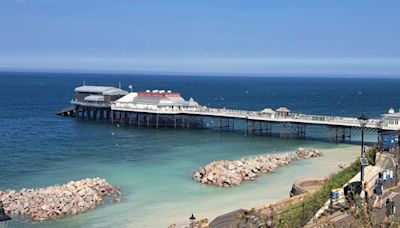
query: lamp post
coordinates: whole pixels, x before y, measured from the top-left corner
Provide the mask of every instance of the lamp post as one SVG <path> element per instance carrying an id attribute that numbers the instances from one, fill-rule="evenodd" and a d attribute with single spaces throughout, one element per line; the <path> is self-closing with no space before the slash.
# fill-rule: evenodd
<path id="1" fill-rule="evenodd" d="M 360 122 L 361 132 L 361 157 L 360 159 L 363 159 L 364 157 L 364 132 L 366 125 L 368 121 L 368 117 L 363 113 L 362 114 L 360 117 L 358 117 L 359 124 Z M 361 182 L 365 181 L 364 180 L 364 167 L 360 160 L 361 172 Z"/>
<path id="2" fill-rule="evenodd" d="M 395 178 L 395 183 L 397 186 L 398 182 L 398 170 L 399 158 L 400 160 L 399 156 L 399 152 L 400 140 L 398 135 L 396 141 L 397 141 L 396 144 L 395 158 L 397 161 L 395 163 L 395 174 L 394 172 Z"/>
<path id="3" fill-rule="evenodd" d="M 194 222 L 196 219 L 193 214 L 193 212 L 190 218 L 189 218 L 191 221 L 192 228 L 194 227 Z"/>
<path id="4" fill-rule="evenodd" d="M 12 218 L 8 216 L 5 212 L 3 208 L 3 205 L 1 201 L 0 202 L 0 227 L 3 228 L 7 228 L 9 225 L 9 223 L 11 219 Z"/>

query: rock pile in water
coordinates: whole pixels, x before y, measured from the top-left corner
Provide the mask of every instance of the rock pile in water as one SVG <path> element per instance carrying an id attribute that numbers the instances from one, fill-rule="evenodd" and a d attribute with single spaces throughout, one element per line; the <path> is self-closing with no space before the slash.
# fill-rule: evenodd
<path id="1" fill-rule="evenodd" d="M 52 186 L 44 188 L 34 189 L 23 189 L 19 191 L 11 190 L 0 191 L 0 200 L 3 204 L 6 213 L 13 215 L 29 216 L 34 221 L 39 222 L 64 216 L 75 215 L 97 207 L 97 206 L 101 204 L 106 197 L 111 196 L 114 201 L 119 201 L 121 196 L 121 191 L 111 185 L 103 179 L 98 178 L 88 179 L 90 178 L 77 181 L 72 181 L 61 186 Z"/>
<path id="2" fill-rule="evenodd" d="M 244 181 L 254 181 L 261 173 L 271 173 L 277 168 L 282 166 L 289 165 L 292 161 L 300 159 L 305 159 L 322 156 L 321 152 L 313 149 L 306 152 L 303 148 L 299 148 L 295 153 L 259 156 L 251 158 L 242 158 L 241 160 L 227 161 L 229 160 L 214 161 L 207 165 L 198 169 L 193 175 L 194 180 L 201 183 L 221 187 L 229 187 L 239 185 Z"/>

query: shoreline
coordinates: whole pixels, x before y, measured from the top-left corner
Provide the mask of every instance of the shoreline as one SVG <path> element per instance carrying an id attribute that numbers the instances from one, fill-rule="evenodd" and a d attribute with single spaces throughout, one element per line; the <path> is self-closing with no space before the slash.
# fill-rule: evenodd
<path id="1" fill-rule="evenodd" d="M 280 196 L 275 196 L 268 199 L 262 199 L 263 194 L 256 195 L 259 199 L 254 202 L 247 202 L 245 197 L 241 200 L 242 202 L 236 208 L 230 207 L 225 207 L 225 209 L 217 208 L 213 208 L 207 212 L 199 212 L 197 218 L 200 219 L 208 219 L 209 224 L 217 217 L 224 214 L 234 211 L 238 209 L 244 209 L 249 210 L 252 208 L 261 208 L 267 205 L 290 198 L 289 194 L 291 187 L 294 182 L 290 182 L 286 187 L 280 186 L 279 189 L 286 189 L 288 190 L 285 192 L 278 191 Z M 350 154 L 349 159 L 340 161 L 335 161 L 332 152 L 337 153 L 341 153 L 341 151 L 335 151 L 335 149 L 328 149 L 323 151 L 323 156 L 311 161 L 312 164 L 308 164 L 308 167 L 302 167 L 306 168 L 314 166 L 317 162 L 331 163 L 331 169 L 325 171 L 320 175 L 306 176 L 304 177 L 320 178 L 324 178 L 329 175 L 338 171 L 342 169 L 338 166 L 347 162 L 352 162 L 358 155 L 358 149 L 354 147 L 349 150 L 353 150 L 344 152 Z M 299 161 L 295 161 L 292 165 L 282 167 L 274 173 L 270 173 L 269 175 L 274 175 L 275 177 L 279 175 L 284 171 L 287 175 L 287 171 L 301 169 L 301 164 L 299 164 Z M 268 179 L 268 175 L 262 175 L 259 180 L 252 182 L 246 183 L 246 185 L 260 185 L 265 184 L 265 179 Z M 180 219 L 175 221 L 176 227 L 184 226 L 184 225 L 189 224 Z M 208 187 L 215 188 L 215 186 L 206 186 Z M 175 223 L 169 223 L 171 224 L 166 224 L 167 226 Z M 297 180 L 301 178 L 293 178 Z M 237 187 L 243 187 L 244 185 Z M 257 186 L 258 188 L 263 187 Z"/>

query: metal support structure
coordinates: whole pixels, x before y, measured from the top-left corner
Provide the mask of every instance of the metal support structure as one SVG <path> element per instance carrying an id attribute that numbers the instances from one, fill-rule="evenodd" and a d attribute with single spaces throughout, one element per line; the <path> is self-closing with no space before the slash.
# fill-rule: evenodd
<path id="1" fill-rule="evenodd" d="M 169 128 L 208 128 L 214 131 L 221 132 L 235 132 L 239 126 L 238 130 L 243 130 L 247 136 L 257 135 L 266 136 L 279 135 L 283 139 L 306 139 L 306 128 L 311 125 L 306 122 L 302 123 L 298 123 L 283 119 L 276 121 L 268 119 L 260 119 L 249 117 L 224 116 L 214 115 L 203 115 L 198 113 L 174 114 L 167 114 L 147 112 L 139 112 L 123 110 L 124 111 L 113 110 L 102 107 L 92 107 L 81 105 L 77 105 L 64 109 L 59 115 L 70 116 L 81 119 L 96 120 L 109 120 L 113 124 L 117 123 L 122 125 L 142 127 Z M 337 126 L 332 124 L 320 125 L 318 126 L 327 126 L 329 130 L 329 141 L 332 143 L 341 143 L 351 141 L 352 128 L 360 129 L 360 127 L 348 126 Z M 368 127 L 361 130 L 379 130 Z M 237 126 L 235 122 L 240 122 Z"/>

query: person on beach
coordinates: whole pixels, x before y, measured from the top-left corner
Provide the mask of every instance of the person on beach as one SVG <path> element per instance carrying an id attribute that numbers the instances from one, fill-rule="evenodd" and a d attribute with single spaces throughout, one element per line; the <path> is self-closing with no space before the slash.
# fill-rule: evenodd
<path id="1" fill-rule="evenodd" d="M 390 220 L 391 218 L 395 213 L 395 204 L 391 197 L 389 196 L 386 201 L 386 207 L 385 214 L 384 223 L 389 224 L 392 222 Z"/>
<path id="2" fill-rule="evenodd" d="M 378 200 L 379 202 L 379 208 L 383 207 L 382 206 L 382 195 L 384 190 L 383 189 L 383 182 L 382 175 L 381 171 L 378 175 L 378 178 L 375 182 L 374 195 L 375 193 L 376 198 L 374 203 L 374 207 L 377 208 Z"/>

